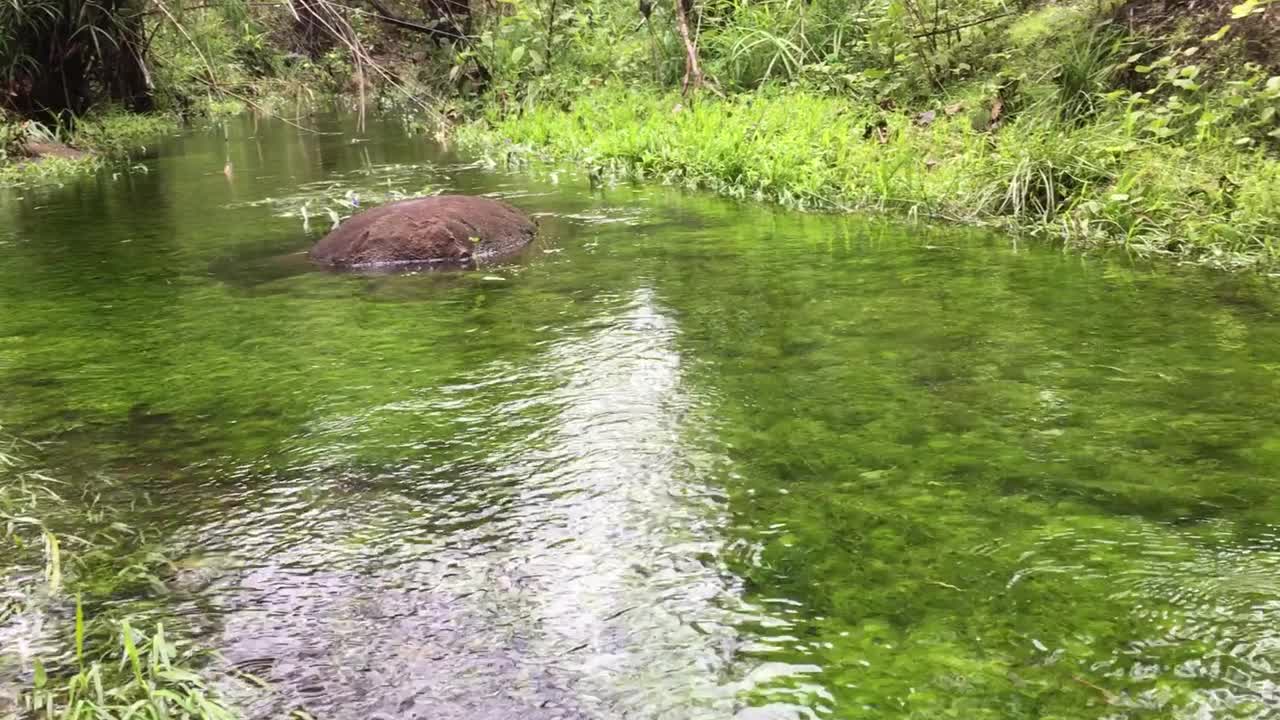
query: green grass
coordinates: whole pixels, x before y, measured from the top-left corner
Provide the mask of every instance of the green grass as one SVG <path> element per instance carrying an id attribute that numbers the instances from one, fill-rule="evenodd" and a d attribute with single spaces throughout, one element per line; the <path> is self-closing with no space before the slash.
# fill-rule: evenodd
<path id="1" fill-rule="evenodd" d="M 81 605 L 77 604 L 74 636 L 76 659 L 71 673 L 51 676 L 39 661 L 34 664 L 32 686 L 23 698 L 24 709 L 34 718 L 53 720 L 97 720 L 133 718 L 140 720 L 233 720 L 237 715 L 212 693 L 203 677 L 191 669 L 201 662 L 201 653 L 188 645 L 169 639 L 160 623 L 150 635 L 134 628 L 129 620 L 122 620 L 103 643 L 116 651 L 96 660 L 91 658 L 92 647 L 86 647 L 86 623 Z"/>
<path id="2" fill-rule="evenodd" d="M 1161 255 L 1232 268 L 1273 266 L 1277 258 L 1274 238 L 1280 235 L 1280 163 L 1273 157 L 1209 138 L 1192 146 L 1156 142 L 1126 130 L 1121 113 L 1111 109 L 1083 127 L 1064 121 L 1051 101 L 1032 107 L 993 133 L 973 129 L 972 114 L 986 111 L 978 94 L 958 101 L 964 109 L 949 116 L 943 108 L 957 99 L 937 103 L 935 120 L 925 126 L 910 112 L 888 112 L 835 97 L 793 90 L 755 93 L 720 99 L 706 97 L 687 107 L 678 96 L 610 86 L 580 97 L 569 109 L 542 105 L 515 117 L 494 115 L 459 130 L 461 141 L 502 159 L 526 155 L 592 166 L 598 175 L 652 179 L 744 198 L 767 199 L 806 209 L 880 211 L 988 225 L 1057 239 L 1075 247 L 1120 246 L 1145 255 Z M 874 126 L 885 122 L 883 138 Z"/>
<path id="3" fill-rule="evenodd" d="M 103 166 L 103 160 L 99 157 L 91 155 L 79 158 L 68 158 L 48 157 L 35 160 L 23 159 L 0 162 L 0 188 L 61 183 L 73 178 L 93 173 Z"/>
<path id="4" fill-rule="evenodd" d="M 146 146 L 166 134 L 176 131 L 180 125 L 179 119 L 174 115 L 164 113 L 154 114 L 138 114 L 113 111 L 90 116 L 77 123 L 72 139 L 72 145 L 84 150 L 115 157 L 124 157 L 145 150 Z"/>
<path id="5" fill-rule="evenodd" d="M 167 133 L 175 131 L 179 126 L 179 118 L 170 114 L 133 114 L 120 111 L 109 111 L 96 114 L 78 121 L 73 129 L 47 128 L 37 123 L 27 123 L 25 130 L 22 125 L 0 123 L 0 137 L 15 138 L 0 153 L 0 188 L 55 184 L 96 172 L 114 161 L 120 161 L 145 151 L 148 145 Z M 86 154 L 76 157 L 48 156 L 28 159 L 18 153 L 18 138 L 25 134 L 32 140 L 43 142 L 64 142 Z"/>

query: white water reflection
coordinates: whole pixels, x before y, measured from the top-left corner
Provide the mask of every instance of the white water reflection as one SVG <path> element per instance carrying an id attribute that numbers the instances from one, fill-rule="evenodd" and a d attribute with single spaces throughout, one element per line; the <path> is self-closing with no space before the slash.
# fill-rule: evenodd
<path id="1" fill-rule="evenodd" d="M 195 544 L 227 553 L 242 572 L 217 578 L 200 596 L 220 608 L 224 652 L 231 661 L 273 683 L 278 692 L 249 701 L 251 714 L 267 718 L 300 708 L 322 718 L 628 718 L 690 720 L 731 717 L 744 683 L 731 679 L 740 586 L 719 562 L 725 513 L 711 479 L 723 459 L 697 443 L 697 399 L 683 383 L 676 325 L 645 288 L 581 331 L 552 344 L 536 368 L 442 389 L 377 410 L 358 422 L 329 424 L 352 434 L 381 413 L 409 414 L 416 420 L 467 418 L 471 428 L 458 440 L 473 447 L 438 463 L 429 451 L 373 479 L 316 466 L 299 481 L 271 486 L 250 478 L 234 506 L 258 508 L 251 514 L 211 521 Z M 533 376 L 549 381 L 517 393 L 509 385 Z M 503 444 L 493 440 L 512 427 L 526 430 Z M 313 455 L 344 456 L 348 451 L 327 447 Z"/>

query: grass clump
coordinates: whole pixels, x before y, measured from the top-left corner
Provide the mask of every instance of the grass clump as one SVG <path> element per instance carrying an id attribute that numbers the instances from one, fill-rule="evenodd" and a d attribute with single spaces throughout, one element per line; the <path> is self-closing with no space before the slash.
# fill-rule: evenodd
<path id="1" fill-rule="evenodd" d="M 171 133 L 179 127 L 179 118 L 170 114 L 137 114 L 120 111 L 110 111 L 91 116 L 77 123 L 74 131 L 71 135 L 71 144 L 82 149 L 113 157 L 124 157 L 146 149 L 147 144 L 166 134 Z"/>
<path id="2" fill-rule="evenodd" d="M 49 157 L 38 159 L 17 159 L 0 163 L 0 188 L 59 183 L 95 172 L 104 165 L 104 161 L 99 157 L 88 155 L 74 158 Z"/>
<path id="3" fill-rule="evenodd" d="M 0 187 L 10 187 L 61 183 L 76 177 L 93 173 L 114 161 L 121 161 L 146 150 L 149 143 L 179 127 L 179 120 L 176 115 L 166 113 L 138 114 L 116 109 L 96 113 L 77 121 L 73 128 L 52 126 L 38 121 L 0 120 Z"/>
<path id="4" fill-rule="evenodd" d="M 151 635 L 135 629 L 127 619 L 118 623 L 109 639 L 103 642 L 104 649 L 114 644 L 115 653 L 95 660 L 88 655 L 85 645 L 87 631 L 82 606 L 77 602 L 75 633 L 76 659 L 68 674 L 52 676 L 38 660 L 34 663 L 32 686 L 23 699 L 24 709 L 30 717 L 42 720 L 96 720 L 106 718 L 137 718 L 141 720 L 234 720 L 236 714 L 211 692 L 202 676 L 190 669 L 201 662 L 201 653 L 166 636 L 163 624 L 158 624 Z"/>
<path id="5" fill-rule="evenodd" d="M 889 211 L 990 225 L 1059 239 L 1072 246 L 1120 246 L 1136 252 L 1233 267 L 1269 266 L 1277 259 L 1273 239 L 1280 230 L 1280 162 L 1260 149 L 1208 136 L 1194 147 L 1167 143 L 1126 126 L 1124 112 L 1104 106 L 1090 123 L 1067 120 L 1057 104 L 1026 100 L 1026 108 L 996 130 L 975 128 L 974 115 L 986 116 L 985 89 L 959 101 L 930 107 L 926 114 L 853 105 L 839 98 L 797 90 L 765 91 L 684 105 L 681 98 L 610 86 L 581 97 L 571 108 L 539 107 L 518 116 L 492 116 L 461 131 L 462 140 L 497 154 L 530 153 L 552 160 L 581 163 L 617 177 L 653 178 L 745 198 L 772 199 L 797 208 Z M 1091 111 L 1079 106 L 1073 116 Z"/>
<path id="6" fill-rule="evenodd" d="M 232 720 L 236 713 L 213 692 L 198 669 L 206 664 L 209 654 L 170 636 L 159 621 L 149 633 L 109 599 L 139 582 L 163 587 L 156 575 L 167 561 L 117 518 L 112 508 L 91 498 L 87 507 L 69 500 L 67 485 L 31 468 L 25 454 L 32 447 L 8 437 L 0 448 L 0 573 L 5 592 L 0 595 L 0 690 L 17 686 L 16 695 L 0 692 L 0 717 L 36 720 L 113 720 L 135 717 L 144 720 Z M 101 498 L 107 488 L 96 488 L 91 497 Z M 86 599 L 96 611 L 86 613 Z"/>

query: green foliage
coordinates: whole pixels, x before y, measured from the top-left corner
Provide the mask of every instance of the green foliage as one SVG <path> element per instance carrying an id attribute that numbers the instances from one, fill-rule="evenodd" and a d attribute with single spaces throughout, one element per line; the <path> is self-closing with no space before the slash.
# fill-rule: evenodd
<path id="1" fill-rule="evenodd" d="M 55 157 L 42 158 L 37 161 L 11 158 L 7 161 L 0 161 L 0 188 L 19 186 L 57 184 L 73 178 L 94 172 L 103 166 L 102 160 L 94 156 L 84 156 L 71 158 Z"/>
<path id="2" fill-rule="evenodd" d="M 60 183 L 74 177 L 91 173 L 114 161 L 123 161 L 142 150 L 158 137 L 177 128 L 176 118 L 166 114 L 143 115 L 123 112 L 117 110 L 98 113 L 80 120 L 73 128 L 52 128 L 37 121 L 26 121 L 0 124 L 0 187 Z M 65 155 L 51 155 L 35 158 L 28 157 L 24 149 L 29 142 L 71 146 Z"/>
<path id="3" fill-rule="evenodd" d="M 1116 71 L 1123 42 L 1116 32 L 1109 27 L 1102 27 L 1090 33 L 1077 37 L 1068 46 L 1064 58 L 1059 67 L 1055 81 L 1057 92 L 1056 102 L 1063 119 L 1070 122 L 1080 122 L 1096 114 L 1101 104 L 1103 94 L 1111 90 L 1111 84 Z"/>
<path id="4" fill-rule="evenodd" d="M 1069 38 L 1078 33 L 1081 25 L 1087 23 L 1088 14 L 1083 7 L 1063 4 L 1050 4 L 1030 11 L 1014 20 L 1007 29 L 1008 41 L 1014 49 L 1025 51 L 1038 49 L 1045 45 L 1052 44 L 1065 33 Z"/>
<path id="5" fill-rule="evenodd" d="M 1114 115 L 1081 127 L 1061 122 L 1056 113 L 1026 112 L 994 135 L 974 130 L 962 112 L 950 118 L 938 107 L 933 122 L 922 126 L 912 115 L 851 109 L 837 99 L 797 92 L 744 96 L 683 107 L 675 96 L 657 97 L 611 88 L 582 97 L 569 112 L 541 107 L 518 117 L 491 117 L 488 130 L 473 125 L 462 137 L 476 146 L 534 153 L 596 167 L 606 176 L 648 178 L 745 197 L 777 200 L 796 207 L 844 209 L 895 209 L 906 214 L 994 224 L 1059 238 L 1075 245 L 1120 245 L 1149 254 L 1170 254 L 1220 265 L 1263 265 L 1277 260 L 1271 238 L 1280 230 L 1280 204 L 1270 204 L 1280 163 L 1234 143 L 1203 141 L 1192 158 L 1186 149 L 1153 142 L 1140 131 L 1129 133 L 1122 117 Z"/>
<path id="6" fill-rule="evenodd" d="M 679 71 L 679 51 L 663 7 L 654 8 L 651 20 L 643 24 L 634 4 L 616 0 L 505 0 L 498 4 L 498 11 L 480 18 L 474 43 L 458 53 L 449 75 L 454 82 L 461 82 L 474 59 L 493 73 L 491 96 L 503 103 L 514 103 L 524 107 L 571 97 L 605 79 L 652 82 L 673 79 Z"/>
<path id="7" fill-rule="evenodd" d="M 178 126 L 177 119 L 171 115 L 156 113 L 143 115 L 114 111 L 108 111 L 82 119 L 76 126 L 71 142 L 77 147 L 116 157 L 124 157 L 143 148 L 150 142 L 167 133 L 173 132 Z"/>
<path id="8" fill-rule="evenodd" d="M 272 37 L 272 26 L 289 22 L 290 16 L 283 8 L 256 13 L 242 0 L 225 0 L 179 12 L 173 21 L 158 22 L 153 48 L 157 104 L 162 108 L 188 115 L 210 115 L 243 97 L 262 99 L 266 105 L 309 106 L 339 90 L 350 75 L 350 66 L 341 53 L 334 52 L 317 59 L 288 55 L 286 47 Z"/>
<path id="9" fill-rule="evenodd" d="M 1131 132 L 1160 141 L 1175 141 L 1193 144 L 1225 140 L 1243 146 L 1268 146 L 1280 149 L 1280 75 L 1270 75 L 1260 66 L 1250 63 L 1239 68 L 1209 70 L 1194 61 L 1195 48 L 1183 52 L 1166 54 L 1144 64 L 1142 54 L 1131 56 L 1127 63 L 1137 75 L 1146 77 L 1150 86 L 1144 90 L 1129 92 L 1121 90 L 1107 95 L 1110 101 L 1122 106 L 1126 125 Z"/>
<path id="10" fill-rule="evenodd" d="M 128 620 L 121 621 L 97 647 L 86 647 L 87 628 L 82 606 L 77 602 L 74 633 L 75 665 L 71 674 L 51 675 L 39 661 L 35 662 L 32 686 L 24 699 L 27 711 L 34 720 L 90 720 L 136 718 L 140 720 L 235 720 L 236 714 L 216 697 L 200 674 L 191 669 L 202 663 L 202 653 L 167 637 L 162 624 L 157 624 L 153 633 L 147 634 L 133 627 Z M 105 653 L 103 658 L 93 658 L 94 650 Z"/>

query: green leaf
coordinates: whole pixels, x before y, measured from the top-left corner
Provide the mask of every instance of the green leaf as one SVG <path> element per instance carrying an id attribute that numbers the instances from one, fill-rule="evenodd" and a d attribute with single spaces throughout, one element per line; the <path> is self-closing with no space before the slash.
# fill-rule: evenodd
<path id="1" fill-rule="evenodd" d="M 85 623 L 82 599 L 78 594 L 76 599 L 75 620 L 75 649 L 77 662 L 83 669 L 84 657 L 84 649 Z"/>
<path id="2" fill-rule="evenodd" d="M 1246 1 L 1232 7 L 1231 12 L 1232 19 L 1241 19 L 1261 10 L 1259 7 L 1259 0 L 1246 0 Z"/>
<path id="3" fill-rule="evenodd" d="M 1230 24 L 1224 24 L 1218 31 L 1204 38 L 1204 42 L 1209 43 L 1213 43 L 1221 41 L 1230 31 L 1232 27 Z"/>
<path id="4" fill-rule="evenodd" d="M 177 683 L 189 683 L 198 685 L 202 683 L 202 678 L 196 673 L 186 670 L 178 668 L 169 668 L 155 673 L 157 677 L 168 682 Z"/>
<path id="5" fill-rule="evenodd" d="M 141 658 L 135 643 L 131 626 L 128 620 L 121 621 L 121 633 L 125 655 L 132 668 L 135 678 L 141 687 L 146 688 L 147 684 L 143 675 Z"/>
<path id="6" fill-rule="evenodd" d="M 523 57 L 526 48 L 522 45 L 517 47 L 513 51 L 511 55 L 510 60 L 513 64 L 518 64 Z"/>
<path id="7" fill-rule="evenodd" d="M 1147 74 L 1153 71 L 1154 68 L 1150 65 L 1139 65 L 1134 68 L 1135 72 L 1142 74 Z"/>

